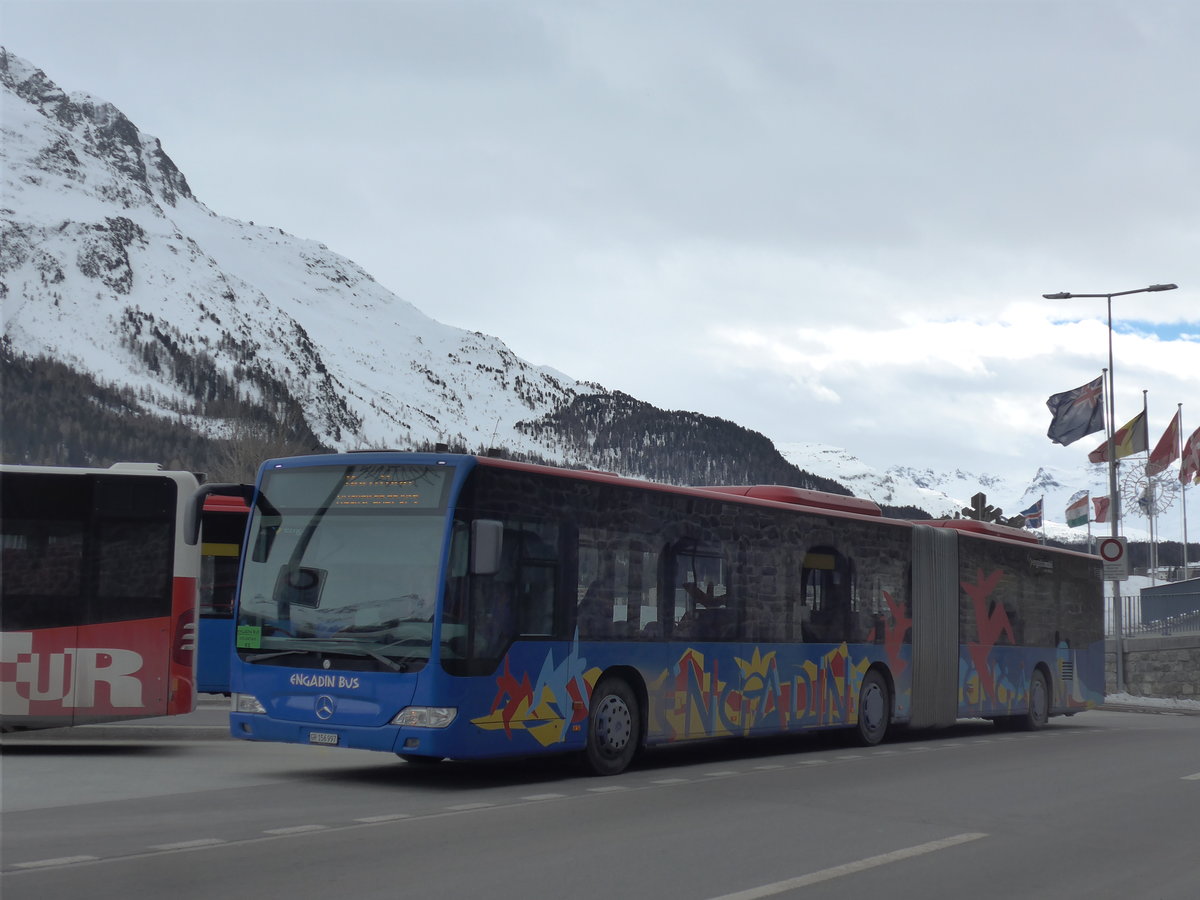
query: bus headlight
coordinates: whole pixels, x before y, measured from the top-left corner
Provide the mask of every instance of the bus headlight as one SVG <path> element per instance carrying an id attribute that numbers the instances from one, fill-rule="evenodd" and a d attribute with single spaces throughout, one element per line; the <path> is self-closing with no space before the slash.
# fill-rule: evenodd
<path id="1" fill-rule="evenodd" d="M 231 711 L 235 713 L 258 714 L 265 714 L 266 711 L 262 704 L 252 695 L 241 693 L 233 693 L 231 696 Z"/>
<path id="2" fill-rule="evenodd" d="M 457 709 L 452 707 L 407 707 L 399 712 L 392 720 L 392 724 L 409 727 L 438 728 L 448 727 L 454 720 L 457 714 Z"/>

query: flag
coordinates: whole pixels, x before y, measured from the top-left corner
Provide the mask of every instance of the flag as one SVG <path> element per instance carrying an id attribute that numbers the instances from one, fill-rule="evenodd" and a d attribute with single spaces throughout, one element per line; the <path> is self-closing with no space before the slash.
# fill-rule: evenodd
<path id="1" fill-rule="evenodd" d="M 1110 503 L 1110 497 L 1096 497 L 1091 499 L 1095 510 L 1094 521 L 1098 523 L 1106 522 L 1110 521 L 1109 517 Z"/>
<path id="2" fill-rule="evenodd" d="M 1046 435 L 1053 441 L 1065 446 L 1089 434 L 1103 430 L 1103 375 L 1086 384 L 1071 390 L 1055 394 L 1048 398 L 1046 404 L 1052 414 L 1052 420 Z"/>
<path id="3" fill-rule="evenodd" d="M 1036 503 L 1026 510 L 1023 511 L 1019 514 L 1025 518 L 1024 527 L 1033 528 L 1038 528 L 1043 526 L 1043 500 L 1039 499 Z"/>
<path id="4" fill-rule="evenodd" d="M 1066 524 L 1072 528 L 1087 524 L 1089 520 L 1089 495 L 1087 491 L 1082 491 L 1077 499 L 1070 502 L 1066 509 Z"/>
<path id="5" fill-rule="evenodd" d="M 1181 410 L 1178 410 L 1150 455 L 1146 467 L 1146 474 L 1152 476 L 1164 471 L 1179 455 L 1179 442 Z"/>
<path id="6" fill-rule="evenodd" d="M 1180 482 L 1186 485 L 1189 480 L 1193 478 L 1200 484 L 1200 427 L 1188 438 L 1184 446 L 1183 453 L 1181 459 Z"/>
<path id="7" fill-rule="evenodd" d="M 1114 438 L 1115 452 L 1115 458 L 1120 459 L 1136 453 L 1145 452 L 1148 448 L 1148 438 L 1145 409 L 1118 430 Z M 1108 442 L 1106 441 L 1095 450 L 1088 454 L 1088 459 L 1094 463 L 1108 462 Z"/>

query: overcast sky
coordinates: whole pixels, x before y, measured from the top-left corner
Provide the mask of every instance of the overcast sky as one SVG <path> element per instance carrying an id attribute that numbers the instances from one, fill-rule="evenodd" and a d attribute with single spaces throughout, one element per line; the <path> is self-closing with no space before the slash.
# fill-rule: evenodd
<path id="1" fill-rule="evenodd" d="M 440 322 L 499 336 L 520 356 L 667 408 L 697 410 L 756 429 L 777 442 L 815 441 L 846 448 L 880 469 L 895 464 L 1032 477 L 1039 466 L 1082 466 L 1100 434 L 1064 448 L 1047 440 L 1047 396 L 1094 379 L 1108 360 L 1105 300 L 1045 301 L 1043 293 L 1121 291 L 1169 281 L 1180 290 L 1114 299 L 1117 419 L 1133 417 L 1148 389 L 1152 443 L 1182 402 L 1186 434 L 1200 423 L 1200 2 L 987 0 L 588 2 L 77 2 L 0 0 L 2 42 L 65 88 L 110 100 L 162 145 L 213 211 L 319 240 L 365 267 L 378 281 Z"/>

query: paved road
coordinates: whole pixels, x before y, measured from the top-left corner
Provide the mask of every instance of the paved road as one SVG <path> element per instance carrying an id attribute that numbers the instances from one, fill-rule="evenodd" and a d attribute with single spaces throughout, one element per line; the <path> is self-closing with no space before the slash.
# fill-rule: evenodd
<path id="1" fill-rule="evenodd" d="M 1195 897 L 1200 875 L 1195 836 L 1200 826 L 1200 718 L 1099 711 L 1055 723 L 1040 734 L 1008 734 L 977 722 L 864 751 L 836 738 L 709 745 L 654 752 L 622 777 L 582 778 L 566 760 L 412 767 L 384 754 L 219 740 L 175 741 L 121 739 L 5 741 L 4 758 L 4 900 L 28 897 L 311 897 L 329 892 L 356 897 L 626 897 L 693 898 L 917 896 L 1028 897 Z"/>

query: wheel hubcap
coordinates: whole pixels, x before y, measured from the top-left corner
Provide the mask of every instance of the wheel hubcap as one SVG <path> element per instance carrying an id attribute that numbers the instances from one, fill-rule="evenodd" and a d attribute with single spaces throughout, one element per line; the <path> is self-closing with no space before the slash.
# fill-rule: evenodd
<path id="1" fill-rule="evenodd" d="M 872 684 L 863 694 L 860 712 L 860 718 L 868 732 L 876 732 L 882 724 L 884 713 L 884 698 L 878 685 Z"/>
<path id="2" fill-rule="evenodd" d="M 626 704 L 618 696 L 608 695 L 601 702 L 595 717 L 597 745 L 600 750 L 609 755 L 619 754 L 632 738 L 632 717 Z"/>
<path id="3" fill-rule="evenodd" d="M 1035 678 L 1031 687 L 1032 695 L 1030 702 L 1031 711 L 1036 721 L 1041 722 L 1045 718 L 1047 705 L 1047 697 L 1044 682 L 1039 678 Z"/>

